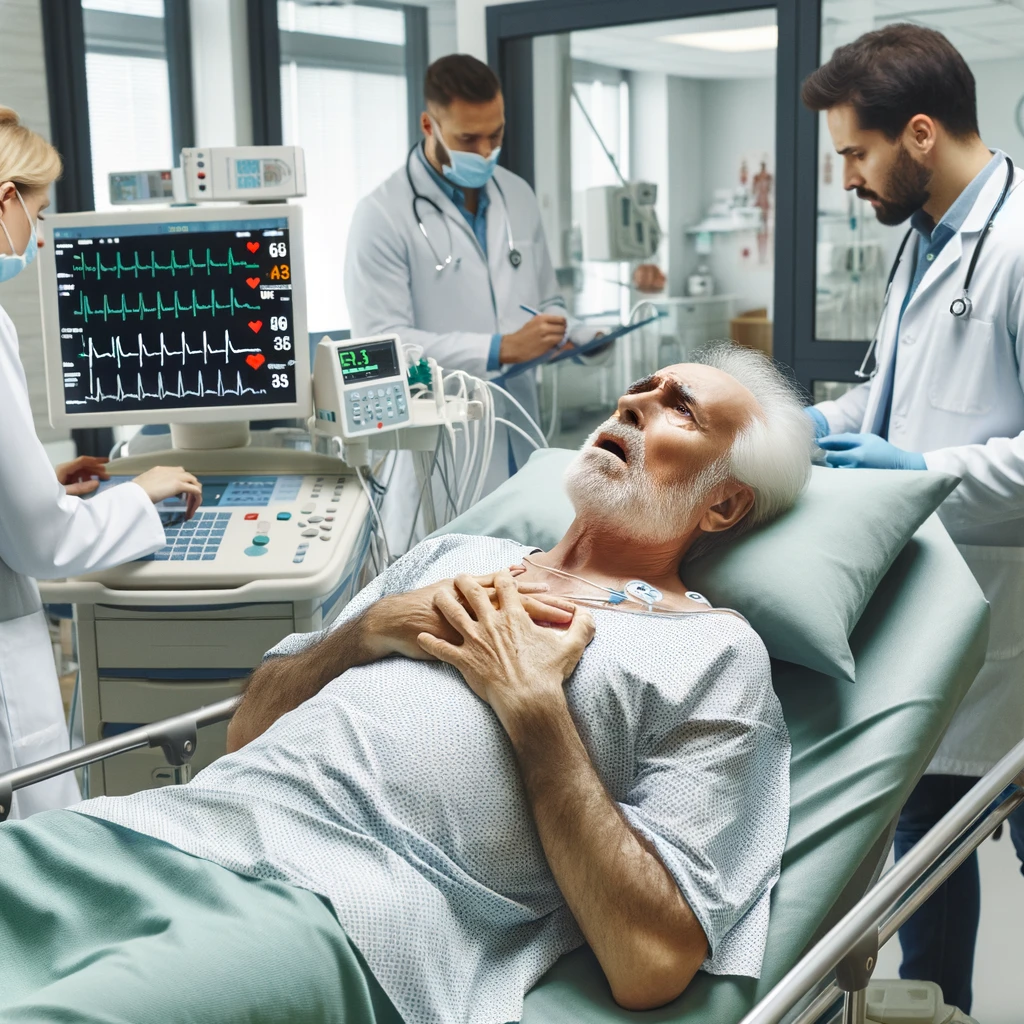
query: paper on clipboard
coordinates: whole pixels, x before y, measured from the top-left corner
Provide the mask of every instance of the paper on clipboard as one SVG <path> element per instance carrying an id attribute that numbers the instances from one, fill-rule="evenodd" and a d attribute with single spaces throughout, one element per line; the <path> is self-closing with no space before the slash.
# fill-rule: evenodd
<path id="1" fill-rule="evenodd" d="M 622 337 L 657 320 L 659 315 L 654 315 L 634 323 L 623 325 L 582 345 L 554 350 L 554 355 L 547 354 L 530 361 L 513 365 L 494 379 L 494 383 L 501 384 L 506 380 L 539 366 L 551 365 L 570 359 L 579 362 L 579 357 L 603 348 Z"/>

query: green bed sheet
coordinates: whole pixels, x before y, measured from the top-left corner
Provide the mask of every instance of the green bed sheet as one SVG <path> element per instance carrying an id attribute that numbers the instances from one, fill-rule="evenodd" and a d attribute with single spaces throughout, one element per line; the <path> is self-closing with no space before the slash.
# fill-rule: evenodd
<path id="1" fill-rule="evenodd" d="M 857 683 L 834 680 L 787 663 L 773 662 L 773 676 L 793 742 L 790 827 L 780 880 L 774 891 L 766 957 L 760 981 L 699 974 L 681 998 L 668 1007 L 638 1015 L 617 1008 L 592 953 L 584 948 L 560 959 L 525 1000 L 524 1024 L 601 1024 L 631 1020 L 693 1024 L 734 1024 L 793 967 L 803 951 L 864 893 L 883 854 L 890 824 L 929 761 L 954 712 L 983 663 L 988 631 L 988 609 L 976 582 L 936 516 L 923 525 L 892 566 L 850 638 L 857 667 Z"/>
<path id="2" fill-rule="evenodd" d="M 331 1024 L 400 1024 L 400 1018 L 343 932 L 327 903 L 311 892 L 280 883 L 247 878 L 122 827 L 69 811 L 52 811 L 0 828 L 0 1021 L 27 1024 Z"/>
<path id="3" fill-rule="evenodd" d="M 207 1021 L 399 1024 L 399 1019 L 324 902 L 310 892 L 241 876 L 114 825 L 68 812 L 54 812 L 0 828 L 0 1021 L 140 1024 Z M 559 961 L 526 997 L 525 1024 L 683 1021 L 687 1024 L 734 1024 L 793 965 L 810 941 L 860 897 L 882 855 L 891 822 L 924 769 L 955 709 L 982 664 L 987 636 L 987 607 L 972 576 L 935 517 L 921 528 L 888 572 L 850 640 L 857 662 L 857 684 L 832 679 L 781 662 L 772 667 L 793 743 L 791 823 L 781 878 L 774 892 L 766 962 L 761 980 L 699 975 L 679 1001 L 639 1016 L 617 1008 L 590 950 L 580 949 Z M 91 969 L 75 974 L 75 965 L 87 962 Z"/>

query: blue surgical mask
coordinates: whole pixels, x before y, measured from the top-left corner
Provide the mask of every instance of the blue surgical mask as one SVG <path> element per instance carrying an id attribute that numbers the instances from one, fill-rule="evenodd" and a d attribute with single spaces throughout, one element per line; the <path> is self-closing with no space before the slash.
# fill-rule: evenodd
<path id="1" fill-rule="evenodd" d="M 0 254 L 0 284 L 13 278 L 34 260 L 38 249 L 37 238 L 37 223 L 31 219 L 20 193 L 15 192 L 26 217 L 31 225 L 31 233 L 24 252 L 17 255 L 12 239 L 1 217 L 0 226 L 11 250 L 11 254 Z"/>
<path id="2" fill-rule="evenodd" d="M 472 188 L 476 189 L 484 187 L 493 175 L 501 149 L 500 145 L 494 148 L 487 159 L 476 153 L 453 150 L 444 140 L 438 125 L 434 122 L 437 138 L 447 150 L 451 164 L 441 166 L 444 177 L 454 185 L 464 188 Z"/>

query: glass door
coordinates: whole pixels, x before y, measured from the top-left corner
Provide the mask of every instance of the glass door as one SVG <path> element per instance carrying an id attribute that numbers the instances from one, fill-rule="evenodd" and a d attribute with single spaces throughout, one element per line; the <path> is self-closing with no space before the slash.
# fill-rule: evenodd
<path id="1" fill-rule="evenodd" d="M 549 246 L 567 305 L 573 315 L 600 327 L 655 313 L 659 320 L 622 340 L 586 366 L 567 361 L 541 374 L 542 422 L 552 444 L 573 448 L 609 413 L 629 382 L 662 366 L 685 360 L 710 340 L 728 338 L 771 352 L 775 296 L 777 18 L 772 7 L 535 36 L 532 43 L 533 105 L 533 176 Z M 622 230 L 648 238 L 645 247 Z"/>
<path id="2" fill-rule="evenodd" d="M 857 384 L 853 374 L 878 321 L 888 273 L 907 225 L 889 227 L 879 224 L 869 203 L 844 188 L 842 159 L 835 154 L 823 113 L 818 123 L 816 237 L 814 260 L 814 346 L 837 353 L 827 342 L 850 347 L 848 357 L 837 356 L 832 374 L 819 365 L 809 383 L 815 401 L 833 398 Z M 895 23 L 910 21 L 942 32 L 964 57 L 976 78 L 980 133 L 989 148 L 1004 150 L 1018 165 L 1024 161 L 1024 12 L 1017 6 L 985 0 L 960 0 L 919 5 L 900 0 L 821 0 L 820 61 L 825 63 L 836 47 L 851 42 L 865 32 Z"/>

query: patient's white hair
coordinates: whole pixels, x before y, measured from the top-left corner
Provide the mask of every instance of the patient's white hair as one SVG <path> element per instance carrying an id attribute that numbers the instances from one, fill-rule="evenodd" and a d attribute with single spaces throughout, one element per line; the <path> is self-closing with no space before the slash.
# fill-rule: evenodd
<path id="1" fill-rule="evenodd" d="M 738 524 L 727 531 L 703 534 L 691 547 L 686 556 L 688 560 L 702 556 L 719 543 L 733 540 L 750 529 L 774 519 L 793 505 L 809 481 L 814 447 L 814 426 L 803 409 L 803 402 L 797 389 L 770 360 L 759 352 L 727 342 L 714 342 L 699 352 L 692 361 L 710 366 L 729 374 L 749 391 L 760 406 L 761 415 L 752 419 L 737 435 L 724 461 L 723 476 L 747 484 L 754 491 L 754 502 L 750 511 Z"/>

